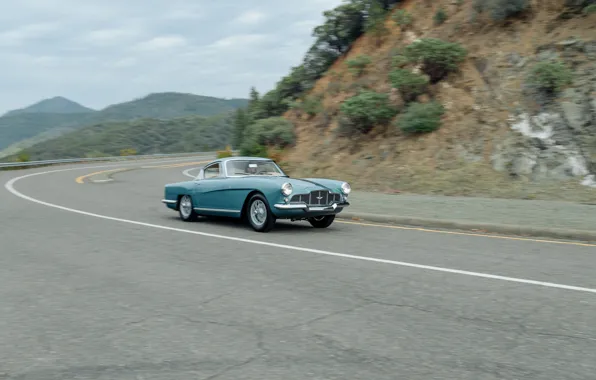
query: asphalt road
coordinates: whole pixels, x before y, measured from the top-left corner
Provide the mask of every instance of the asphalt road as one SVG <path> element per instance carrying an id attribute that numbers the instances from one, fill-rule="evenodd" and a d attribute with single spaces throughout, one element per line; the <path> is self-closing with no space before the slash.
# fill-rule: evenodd
<path id="1" fill-rule="evenodd" d="M 596 246 L 427 232 L 338 221 L 327 230 L 314 230 L 306 223 L 280 222 L 269 234 L 257 234 L 248 227 L 231 221 L 202 220 L 185 224 L 161 203 L 164 183 L 189 179 L 181 172 L 196 165 L 115 171 L 112 182 L 92 183 L 103 174 L 76 182 L 76 177 L 128 164 L 107 164 L 100 168 L 69 166 L 0 173 L 0 379 L 64 380 L 69 379 L 221 379 L 364 379 L 477 379 L 596 379 Z M 22 178 L 4 188 L 6 181 L 25 175 L 55 170 L 61 171 Z"/>

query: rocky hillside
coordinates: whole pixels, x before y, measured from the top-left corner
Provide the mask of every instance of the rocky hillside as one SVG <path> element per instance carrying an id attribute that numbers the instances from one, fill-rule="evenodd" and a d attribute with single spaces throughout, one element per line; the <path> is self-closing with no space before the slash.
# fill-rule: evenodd
<path id="1" fill-rule="evenodd" d="M 596 200 L 596 14 L 591 1 L 571 0 L 545 0 L 529 2 L 508 0 L 411 0 L 398 3 L 385 17 L 383 26 L 358 38 L 344 55 L 335 61 L 309 92 L 283 115 L 295 125 L 296 144 L 285 150 L 283 159 L 293 175 L 338 177 L 350 180 L 357 188 L 390 191 L 545 199 Z"/>

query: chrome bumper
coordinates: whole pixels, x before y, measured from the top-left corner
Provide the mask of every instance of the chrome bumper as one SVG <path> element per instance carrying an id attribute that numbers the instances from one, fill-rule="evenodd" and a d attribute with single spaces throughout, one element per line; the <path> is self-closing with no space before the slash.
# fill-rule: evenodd
<path id="1" fill-rule="evenodd" d="M 177 202 L 176 200 L 172 200 L 162 199 L 162 203 L 167 204 L 176 204 Z"/>
<path id="2" fill-rule="evenodd" d="M 307 212 L 335 211 L 338 207 L 342 208 L 346 207 L 350 205 L 347 201 L 343 203 L 333 203 L 332 205 L 319 207 L 320 206 L 310 206 L 310 207 L 306 204 L 275 204 L 274 207 L 281 210 L 303 210 Z"/>

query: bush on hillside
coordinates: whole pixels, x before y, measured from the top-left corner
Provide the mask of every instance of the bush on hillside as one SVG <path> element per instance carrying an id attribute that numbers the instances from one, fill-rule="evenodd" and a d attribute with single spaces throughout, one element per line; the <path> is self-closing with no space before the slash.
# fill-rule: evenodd
<path id="1" fill-rule="evenodd" d="M 571 70 L 563 63 L 559 61 L 544 61 L 536 64 L 532 69 L 529 76 L 529 82 L 547 93 L 555 93 L 560 91 L 565 86 L 571 83 L 573 78 Z"/>
<path id="2" fill-rule="evenodd" d="M 586 7 L 590 5 L 596 4 L 596 0 L 567 0 L 565 1 L 565 5 L 566 7 L 575 8 L 581 8 L 579 9 Z"/>
<path id="3" fill-rule="evenodd" d="M 391 83 L 394 88 L 398 89 L 403 98 L 406 102 L 414 100 L 419 95 L 424 93 L 429 83 L 428 77 L 416 74 L 409 70 L 405 69 L 396 69 L 390 72 L 389 77 Z"/>
<path id="4" fill-rule="evenodd" d="M 583 10 L 583 13 L 587 15 L 596 13 L 596 3 L 591 5 L 586 6 Z"/>
<path id="5" fill-rule="evenodd" d="M 389 96 L 386 94 L 367 90 L 363 90 L 358 94 L 348 99 L 340 105 L 340 110 L 342 118 L 342 133 L 349 135 L 357 133 L 366 134 L 376 125 L 387 124 L 395 115 L 398 110 L 391 106 Z"/>
<path id="6" fill-rule="evenodd" d="M 259 144 L 252 140 L 247 142 L 243 143 L 240 149 L 240 155 L 243 156 L 269 158 L 268 153 L 267 147 Z"/>
<path id="7" fill-rule="evenodd" d="M 434 18 L 435 25 L 440 25 L 444 23 L 447 19 L 448 17 L 446 11 L 442 8 L 440 8 L 435 14 L 433 20 Z"/>
<path id="8" fill-rule="evenodd" d="M 393 55 L 391 59 L 391 63 L 392 67 L 397 68 L 402 68 L 406 66 L 409 62 L 408 58 L 402 54 L 398 53 L 394 55 Z"/>
<path id="9" fill-rule="evenodd" d="M 132 148 L 125 148 L 127 149 L 122 149 L 120 152 L 120 156 L 132 156 L 137 154 L 137 153 L 136 149 Z"/>
<path id="10" fill-rule="evenodd" d="M 355 76 L 361 76 L 365 72 L 366 68 L 372 61 L 370 57 L 363 54 L 358 56 L 353 59 L 347 61 L 346 63 L 351 73 Z"/>
<path id="11" fill-rule="evenodd" d="M 407 133 L 428 133 L 437 130 L 441 125 L 441 118 L 445 111 L 443 106 L 439 103 L 435 102 L 429 103 L 413 103 L 409 105 L 404 114 L 397 122 L 397 124 L 401 130 Z"/>
<path id="12" fill-rule="evenodd" d="M 488 12 L 493 20 L 498 21 L 502 21 L 508 18 L 516 16 L 528 9 L 530 5 L 529 0 L 474 0 L 474 10 L 479 13 Z"/>
<path id="13" fill-rule="evenodd" d="M 19 162 L 29 162 L 31 158 L 30 154 L 25 151 L 20 151 L 17 155 L 16 161 Z"/>
<path id="14" fill-rule="evenodd" d="M 411 44 L 406 47 L 404 52 L 406 56 L 411 62 L 422 63 L 422 69 L 430 78 L 431 83 L 436 83 L 445 77 L 451 72 L 457 71 L 460 63 L 466 58 L 467 52 L 460 44 L 443 41 L 435 38 L 425 38 Z"/>
<path id="15" fill-rule="evenodd" d="M 262 157 L 266 157 L 267 151 L 266 147 L 275 147 L 282 148 L 293 145 L 295 141 L 294 125 L 289 121 L 282 117 L 273 117 L 259 120 L 247 127 L 244 134 L 244 140 L 240 148 L 242 155 L 254 155 L 258 156 L 266 154 Z"/>
<path id="16" fill-rule="evenodd" d="M 218 159 L 222 158 L 231 157 L 233 156 L 233 153 L 231 147 L 228 145 L 225 150 L 221 151 L 217 151 L 217 157 Z"/>
<path id="17" fill-rule="evenodd" d="M 323 106 L 322 104 L 323 96 L 319 94 L 320 95 L 312 95 L 305 98 L 303 102 L 303 110 L 311 117 L 316 115 L 323 111 Z"/>
<path id="18" fill-rule="evenodd" d="M 411 14 L 405 10 L 403 9 L 399 9 L 401 10 L 396 11 L 392 17 L 392 19 L 400 28 L 403 31 L 412 24 L 413 20 L 413 18 Z"/>

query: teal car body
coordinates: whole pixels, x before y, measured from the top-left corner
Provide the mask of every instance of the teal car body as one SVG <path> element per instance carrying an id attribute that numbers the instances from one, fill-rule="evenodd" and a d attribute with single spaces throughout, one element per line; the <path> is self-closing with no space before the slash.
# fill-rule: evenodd
<path id="1" fill-rule="evenodd" d="M 190 219 L 194 216 L 223 216 L 241 218 L 251 215 L 249 209 L 253 196 L 259 195 L 270 219 L 310 220 L 312 224 L 323 217 L 332 216 L 331 219 L 349 205 L 348 198 L 350 188 L 347 182 L 322 178 L 291 178 L 271 159 L 252 157 L 230 157 L 215 160 L 204 166 L 195 180 L 173 183 L 165 185 L 163 202 L 170 209 L 180 212 L 186 206 L 185 214 L 180 216 L 183 220 Z M 192 215 L 189 215 L 188 204 L 192 205 Z M 258 207 L 254 207 L 256 216 Z"/>

